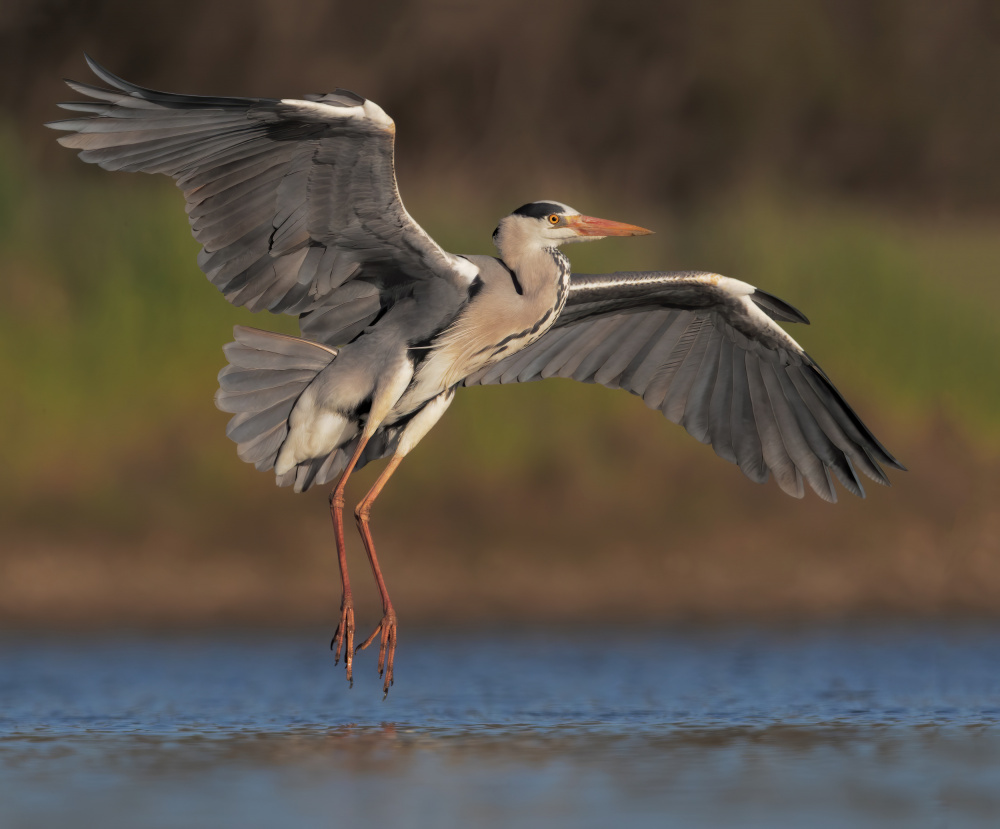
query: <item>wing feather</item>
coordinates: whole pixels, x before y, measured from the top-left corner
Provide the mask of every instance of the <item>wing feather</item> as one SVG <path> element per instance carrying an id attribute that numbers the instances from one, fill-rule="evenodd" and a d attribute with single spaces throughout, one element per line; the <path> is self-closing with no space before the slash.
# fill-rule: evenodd
<path id="1" fill-rule="evenodd" d="M 579 362 L 575 359 L 570 362 L 576 366 L 572 372 L 567 372 L 565 366 L 559 376 L 568 376 L 583 382 L 595 382 L 596 374 L 602 371 L 609 360 L 623 347 L 627 349 L 627 345 L 634 332 L 629 320 L 610 318 L 611 330 L 604 336 L 596 338 L 587 338 L 594 342 L 587 349 L 581 348 L 577 353 L 584 356 Z"/>
<path id="2" fill-rule="evenodd" d="M 497 365 L 497 372 L 495 376 L 499 382 L 513 382 L 537 379 L 552 365 L 560 364 L 558 356 L 568 341 L 577 341 L 588 332 L 566 328 L 550 338 L 546 348 L 524 352 L 521 360 L 511 361 L 508 366 L 507 360 Z M 493 367 L 487 370 L 492 371 Z"/>
<path id="3" fill-rule="evenodd" d="M 585 358 L 608 337 L 619 331 L 618 325 L 619 321 L 610 317 L 596 322 L 590 330 L 579 328 L 572 341 L 567 342 L 547 364 L 540 373 L 542 378 L 553 377 L 571 378 Z"/>
<path id="4" fill-rule="evenodd" d="M 772 474 L 783 492 L 802 498 L 806 484 L 824 500 L 835 501 L 834 476 L 850 493 L 865 496 L 855 469 L 884 484 L 889 482 L 880 464 L 903 468 L 872 434 L 813 360 L 775 322 L 807 322 L 805 316 L 788 304 L 743 282 L 701 272 L 573 275 L 567 305 L 553 328 L 527 348 L 465 379 L 466 385 L 531 381 L 551 377 L 571 377 L 629 390 L 714 449 L 719 456 L 738 465 L 753 481 L 765 482 Z"/>
<path id="5" fill-rule="evenodd" d="M 814 452 L 803 432 L 798 419 L 785 396 L 778 374 L 783 371 L 776 363 L 769 360 L 761 359 L 759 365 L 762 378 L 778 428 L 778 433 L 787 454 L 797 470 L 819 496 L 825 500 L 831 501 L 835 499 L 821 456 Z"/>
<path id="6" fill-rule="evenodd" d="M 733 348 L 733 386 L 732 407 L 730 415 L 731 432 L 738 465 L 747 476 L 759 483 L 765 483 L 769 476 L 769 469 L 764 463 L 762 447 L 761 426 L 757 421 L 752 399 L 748 362 L 753 356 L 741 348 Z"/>
<path id="7" fill-rule="evenodd" d="M 706 319 L 703 315 L 695 314 L 679 318 L 674 328 L 680 329 L 680 335 L 665 362 L 658 366 L 643 394 L 644 401 L 652 408 L 661 408 L 666 415 L 665 403 L 668 393 L 674 385 L 678 373 L 684 364 L 700 335 Z M 682 375 L 681 383 L 685 382 Z"/>
<path id="8" fill-rule="evenodd" d="M 410 315 L 414 342 L 437 330 L 460 309 L 479 270 L 469 261 L 444 252 L 410 217 L 399 198 L 394 171 L 394 124 L 375 103 L 343 90 L 302 100 L 179 95 L 146 89 L 118 78 L 88 58 L 89 67 L 110 89 L 69 81 L 70 88 L 93 101 L 60 105 L 78 115 L 48 125 L 63 132 L 59 143 L 78 150 L 81 158 L 109 169 L 165 174 L 173 177 L 184 193 L 193 235 L 203 245 L 197 263 L 230 302 L 257 310 L 304 315 L 338 305 L 341 286 L 360 280 L 378 289 L 380 306 L 390 307 L 402 296 L 435 296 L 423 315 Z M 400 285 L 432 282 L 450 285 L 451 293 L 404 290 Z M 342 336 L 356 325 L 322 325 L 327 336 Z M 308 320 L 313 325 L 321 314 L 313 313 Z"/>
<path id="9" fill-rule="evenodd" d="M 625 319 L 622 327 L 628 332 L 627 338 L 612 352 L 602 366 L 593 374 L 593 381 L 611 387 L 617 385 L 618 379 L 631 363 L 645 347 L 651 337 L 663 322 L 658 315 L 650 315 L 634 320 Z"/>
<path id="10" fill-rule="evenodd" d="M 733 388 L 734 362 L 733 357 L 734 347 L 730 337 L 719 337 L 720 342 L 716 381 L 712 394 L 709 411 L 709 433 L 711 444 L 718 455 L 733 464 L 738 462 L 732 435 L 731 416 L 733 397 Z"/>
<path id="11" fill-rule="evenodd" d="M 674 312 L 667 316 L 654 337 L 652 347 L 643 355 L 640 363 L 633 369 L 628 370 L 630 378 L 628 387 L 644 398 L 650 382 L 660 369 L 665 364 L 684 333 L 688 322 L 687 316 Z"/>
<path id="12" fill-rule="evenodd" d="M 580 329 L 566 327 L 553 333 L 546 348 L 539 349 L 537 355 L 534 351 L 524 350 L 522 359 L 513 362 L 508 372 L 501 372 L 505 377 L 510 373 L 510 380 L 526 381 L 537 378 L 548 364 L 563 347 L 566 341 L 576 341 L 584 332 Z"/>
<path id="13" fill-rule="evenodd" d="M 691 389 L 699 374 L 710 341 L 716 333 L 712 328 L 709 316 L 705 314 L 697 314 L 692 321 L 692 328 L 695 329 L 690 349 L 679 366 L 660 407 L 666 417 L 673 422 L 682 423 Z"/>
<path id="14" fill-rule="evenodd" d="M 793 497 L 801 498 L 804 493 L 801 478 L 784 444 L 781 428 L 767 391 L 763 377 L 760 357 L 752 353 L 747 353 L 746 358 L 747 379 L 754 416 L 754 420 L 757 426 L 763 462 L 771 471 L 782 490 Z"/>
<path id="15" fill-rule="evenodd" d="M 707 342 L 701 365 L 695 376 L 688 397 L 687 404 L 684 408 L 680 423 L 690 434 L 702 443 L 710 443 L 710 411 L 713 394 L 718 375 L 719 361 L 724 338 L 713 333 L 706 333 Z"/>

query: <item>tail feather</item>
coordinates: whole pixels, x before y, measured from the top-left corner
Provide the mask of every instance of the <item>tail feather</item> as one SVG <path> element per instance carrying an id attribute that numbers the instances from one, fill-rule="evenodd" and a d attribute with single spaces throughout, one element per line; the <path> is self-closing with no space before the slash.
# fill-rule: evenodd
<path id="1" fill-rule="evenodd" d="M 259 469 L 271 468 L 266 465 L 269 461 L 272 465 L 285 438 L 287 427 L 282 423 L 270 430 L 262 433 L 251 441 L 246 442 L 238 447 L 238 455 L 243 461 L 254 464 Z"/>
<path id="2" fill-rule="evenodd" d="M 327 479 L 320 475 L 322 468 L 327 466 L 333 469 L 330 479 L 337 476 L 346 467 L 347 457 L 342 448 L 338 448 L 325 457 L 314 458 L 299 464 L 289 473 L 293 475 L 293 487 L 295 492 L 302 492 L 308 489 L 315 483 L 325 483 Z"/>
<path id="3" fill-rule="evenodd" d="M 245 392 L 255 392 L 265 388 L 271 388 L 288 383 L 303 383 L 307 385 L 316 374 L 316 370 L 252 370 L 231 365 L 227 365 L 219 374 L 220 391 L 225 392 L 227 399 L 230 395 Z"/>
<path id="4" fill-rule="evenodd" d="M 303 492 L 315 484 L 322 484 L 330 482 L 341 474 L 346 467 L 350 457 L 356 448 L 357 440 L 356 438 L 335 449 L 325 456 L 311 459 L 301 462 L 284 474 L 276 476 L 276 483 L 280 486 L 293 486 L 295 492 Z"/>
<path id="5" fill-rule="evenodd" d="M 234 413 L 227 427 L 227 435 L 237 443 L 239 458 L 255 464 L 260 471 L 273 468 L 278 452 L 288 433 L 287 419 L 299 397 L 320 371 L 327 367 L 337 355 L 337 350 L 308 340 L 237 326 L 234 330 L 235 341 L 223 348 L 230 363 L 219 374 L 220 387 L 215 396 L 216 405 L 223 411 Z"/>
<path id="6" fill-rule="evenodd" d="M 254 439 L 265 431 L 269 431 L 287 421 L 298 395 L 302 389 L 293 396 L 285 399 L 267 408 L 240 412 L 230 419 L 226 429 L 227 436 L 236 443 L 243 444 Z"/>
<path id="7" fill-rule="evenodd" d="M 283 355 L 310 364 L 328 364 L 338 353 L 338 349 L 290 335 L 279 334 L 241 326 L 234 328 L 235 343 L 230 343 L 227 348 L 241 346 L 248 349 Z"/>
<path id="8" fill-rule="evenodd" d="M 300 396 L 318 374 L 337 357 L 337 349 L 303 339 L 237 326 L 234 330 L 235 341 L 225 346 L 224 351 L 230 362 L 219 374 L 219 388 L 215 397 L 217 408 L 234 414 L 227 426 L 227 435 L 237 443 L 239 457 L 262 471 L 273 469 L 280 450 L 288 435 L 288 417 Z M 357 447 L 360 436 L 356 433 L 325 456 L 303 461 L 275 478 L 278 486 L 293 486 L 296 492 L 304 491 L 314 485 L 327 483 L 340 476 Z M 405 421 L 377 430 L 365 448 L 356 468 L 391 454 L 397 446 Z"/>
<path id="9" fill-rule="evenodd" d="M 258 411 L 262 406 L 269 407 L 300 393 L 302 386 L 301 382 L 297 381 L 268 388 L 264 387 L 258 390 L 228 392 L 224 399 L 218 401 L 220 409 L 234 414 L 244 412 Z"/>
<path id="10" fill-rule="evenodd" d="M 224 353 L 232 365 L 241 368 L 281 370 L 322 370 L 336 355 L 336 351 L 305 340 L 300 341 L 314 347 L 314 353 L 288 353 L 287 344 L 278 339 L 275 346 L 284 350 L 264 350 L 268 347 L 262 343 L 258 345 L 249 345 L 238 342 L 229 344 L 224 347 Z M 260 342 L 259 338 L 254 339 Z"/>

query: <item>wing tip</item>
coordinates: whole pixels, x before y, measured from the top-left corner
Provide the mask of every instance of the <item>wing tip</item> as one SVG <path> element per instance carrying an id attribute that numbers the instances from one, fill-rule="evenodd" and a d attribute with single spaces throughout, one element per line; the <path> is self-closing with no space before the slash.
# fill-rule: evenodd
<path id="1" fill-rule="evenodd" d="M 753 292 L 750 296 L 754 303 L 772 318 L 777 321 L 810 325 L 810 321 L 806 315 L 789 303 L 770 293 L 755 287 Z"/>
<path id="2" fill-rule="evenodd" d="M 122 91 L 126 89 L 124 80 L 123 81 L 101 65 L 88 53 L 84 51 L 84 59 L 89 69 L 99 78 L 106 83 L 108 83 Z"/>

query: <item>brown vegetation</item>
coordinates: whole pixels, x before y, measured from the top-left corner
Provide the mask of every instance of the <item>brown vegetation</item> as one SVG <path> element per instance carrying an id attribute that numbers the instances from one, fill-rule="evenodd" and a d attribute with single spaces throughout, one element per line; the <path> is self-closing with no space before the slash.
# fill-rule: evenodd
<path id="1" fill-rule="evenodd" d="M 1000 488 L 1000 461 L 979 456 L 943 422 L 897 447 L 912 469 L 890 491 L 873 486 L 865 502 L 845 494 L 835 507 L 811 497 L 796 503 L 771 485 L 756 487 L 706 449 L 667 438 L 652 445 L 644 411 L 624 420 L 625 429 L 588 448 L 610 458 L 599 477 L 570 457 L 513 476 L 470 469 L 458 479 L 436 480 L 427 468 L 441 443 L 430 438 L 388 492 L 375 515 L 384 569 L 400 615 L 410 623 L 578 622 L 593 625 L 628 622 L 821 619 L 893 614 L 913 617 L 995 615 L 1000 605 L 1000 515 L 992 501 Z M 257 476 L 239 504 L 222 497 L 211 513 L 175 512 L 149 501 L 171 501 L 171 492 L 152 489 L 135 506 L 144 515 L 140 526 L 116 532 L 54 531 L 15 535 L 0 562 L 0 623 L 9 626 L 268 624 L 332 624 L 340 592 L 323 492 L 293 499 Z M 377 618 L 376 596 L 360 546 L 352 541 L 352 572 L 362 620 Z"/>
<path id="2" fill-rule="evenodd" d="M 618 198 L 677 204 L 721 196 L 762 179 L 802 191 L 875 196 L 912 207 L 995 206 L 1000 182 L 1000 106 L 1000 7 L 991 0 L 804 0 L 727 0 L 709 3 L 672 0 L 610 4 L 598 0 L 474 3 L 426 0 L 360 3 L 343 0 L 246 0 L 237 9 L 227 0 L 178 0 L 138 3 L 127 0 L 7 0 L 0 14 L 0 95 L 47 162 L 70 163 L 37 128 L 66 95 L 58 80 L 65 75 L 87 81 L 83 50 L 131 81 L 181 92 L 278 96 L 348 87 L 378 101 L 399 123 L 401 167 L 406 181 L 430 171 L 489 190 L 490 200 L 510 197 L 527 182 L 585 192 L 611 192 Z"/>

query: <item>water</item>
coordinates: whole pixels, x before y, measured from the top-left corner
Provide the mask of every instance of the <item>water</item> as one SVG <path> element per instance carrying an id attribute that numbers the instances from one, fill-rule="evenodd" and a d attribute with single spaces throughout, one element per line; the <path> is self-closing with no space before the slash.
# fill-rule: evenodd
<path id="1" fill-rule="evenodd" d="M 588 635 L 523 631 L 448 635 L 404 629 L 395 686 L 384 703 L 372 653 L 360 654 L 353 690 L 332 663 L 323 634 L 47 637 L 0 637 L 0 827 L 314 827 L 327 826 L 432 827 L 723 827 L 1000 827 L 1000 626 L 874 627 L 800 630 L 626 631 Z"/>

